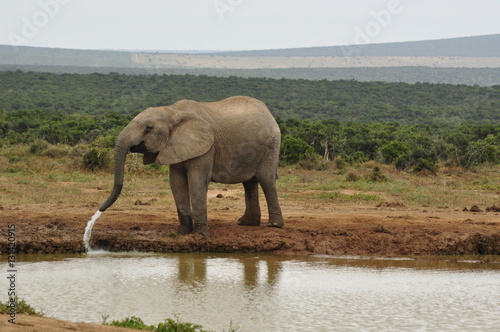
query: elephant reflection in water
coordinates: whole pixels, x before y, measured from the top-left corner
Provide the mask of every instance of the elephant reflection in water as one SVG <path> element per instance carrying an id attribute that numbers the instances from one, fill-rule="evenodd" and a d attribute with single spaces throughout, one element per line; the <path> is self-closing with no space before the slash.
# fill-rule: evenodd
<path id="1" fill-rule="evenodd" d="M 243 282 L 246 287 L 250 289 L 256 288 L 259 284 L 259 281 L 262 269 L 266 269 L 267 273 L 265 281 L 267 285 L 274 286 L 278 280 L 281 269 L 281 262 L 272 258 L 264 260 L 262 260 L 257 257 L 237 259 L 230 262 L 236 261 L 241 263 L 237 265 L 239 269 L 243 268 Z M 208 258 L 203 258 L 190 257 L 179 259 L 178 264 L 178 279 L 181 283 L 192 285 L 204 285 L 211 276 L 207 274 L 207 264 Z"/>
<path id="2" fill-rule="evenodd" d="M 183 258 L 178 260 L 178 280 L 183 283 L 188 284 L 204 284 L 206 280 L 207 276 L 206 258 L 187 257 L 189 258 Z"/>

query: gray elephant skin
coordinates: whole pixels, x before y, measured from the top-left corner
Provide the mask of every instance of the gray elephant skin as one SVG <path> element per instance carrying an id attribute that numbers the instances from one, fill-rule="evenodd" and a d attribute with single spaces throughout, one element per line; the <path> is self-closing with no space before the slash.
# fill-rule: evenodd
<path id="1" fill-rule="evenodd" d="M 211 181 L 230 184 L 242 183 L 244 187 L 246 208 L 244 214 L 238 221 L 238 225 L 256 226 L 260 225 L 261 217 L 258 194 L 258 185 L 262 187 L 268 205 L 269 219 L 268 225 L 274 227 L 283 227 L 284 223 L 275 185 L 277 177 L 279 152 L 281 136 L 279 127 L 265 104 L 257 99 L 237 95 L 217 102 L 198 102 L 190 100 L 181 100 L 170 106 L 148 108 L 140 113 L 121 131 L 116 141 L 114 155 L 114 187 L 109 197 L 99 210 L 104 211 L 116 201 L 122 189 L 124 178 L 124 166 L 127 152 L 143 153 L 143 164 L 157 163 L 170 166 L 170 183 L 176 206 L 180 223 L 177 233 L 182 234 L 196 233 L 209 236 L 207 221 L 207 196 L 208 186 Z"/>

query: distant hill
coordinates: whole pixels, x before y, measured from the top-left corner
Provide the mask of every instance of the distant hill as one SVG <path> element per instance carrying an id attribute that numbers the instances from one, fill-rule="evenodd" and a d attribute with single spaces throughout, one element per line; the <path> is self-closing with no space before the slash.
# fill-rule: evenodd
<path id="1" fill-rule="evenodd" d="M 345 46 L 230 52 L 193 53 L 77 50 L 0 45 L 0 71 L 13 70 L 26 70 L 64 73 L 113 72 L 132 74 L 183 74 L 225 76 L 286 78 L 303 79 L 351 79 L 363 81 L 418 82 L 445 83 L 488 86 L 500 84 L 500 34 L 492 35 L 427 41 Z"/>
<path id="2" fill-rule="evenodd" d="M 98 67 L 133 67 L 134 63 L 131 60 L 131 53 L 127 52 L 113 51 L 80 50 L 18 46 L 15 47 L 6 45 L 0 45 L 0 64 L 7 65 L 32 65 L 55 66 L 75 66 Z"/>
<path id="3" fill-rule="evenodd" d="M 433 56 L 488 57 L 500 57 L 500 34 L 489 35 L 424 41 L 403 42 L 342 46 L 299 48 L 229 52 L 209 53 L 228 56 L 320 56 L 340 57 L 359 56 Z"/>
<path id="4" fill-rule="evenodd" d="M 500 68 L 443 68 L 421 67 L 384 67 L 362 68 L 295 68 L 273 69 L 225 69 L 203 68 L 194 69 L 186 68 L 138 68 L 116 67 L 94 67 L 60 66 L 9 65 L 0 65 L 0 72 L 21 70 L 27 72 L 75 73 L 82 74 L 100 73 L 104 74 L 111 73 L 117 73 L 131 75 L 184 75 L 226 77 L 234 76 L 245 78 L 258 78 L 322 80 L 354 80 L 362 82 L 376 81 L 414 83 L 422 82 L 433 83 L 441 83 L 486 86 L 500 85 Z"/>

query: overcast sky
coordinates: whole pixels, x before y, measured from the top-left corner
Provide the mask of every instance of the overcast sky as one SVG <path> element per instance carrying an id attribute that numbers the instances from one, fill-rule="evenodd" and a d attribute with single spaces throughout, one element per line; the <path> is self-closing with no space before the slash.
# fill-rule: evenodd
<path id="1" fill-rule="evenodd" d="M 436 39 L 500 33 L 500 0 L 494 0 L 0 0 L 0 44 L 83 49 L 172 50 L 244 50 L 343 45 Z"/>

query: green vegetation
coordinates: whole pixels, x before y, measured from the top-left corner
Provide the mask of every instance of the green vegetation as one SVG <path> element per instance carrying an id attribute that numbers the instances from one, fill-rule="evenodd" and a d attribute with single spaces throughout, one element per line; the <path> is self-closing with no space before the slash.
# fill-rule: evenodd
<path id="1" fill-rule="evenodd" d="M 102 323 L 105 325 L 115 326 L 120 327 L 124 327 L 137 330 L 143 330 L 159 332 L 209 332 L 200 325 L 187 322 L 181 322 L 177 319 L 178 320 L 171 319 L 167 319 L 162 323 L 157 324 L 159 325 L 146 325 L 142 320 L 142 319 L 134 316 L 123 319 L 122 321 L 115 320 L 110 323 Z M 235 332 L 238 330 L 230 326 L 228 332 Z"/>
<path id="2" fill-rule="evenodd" d="M 398 169 L 418 172 L 425 171 L 435 172 L 440 164 L 444 163 L 453 166 L 468 168 L 481 164 L 488 163 L 496 164 L 500 163 L 500 125 L 486 124 L 473 124 L 456 126 L 436 125 L 401 125 L 397 122 L 385 123 L 367 123 L 353 122 L 341 123 L 333 120 L 315 121 L 299 121 L 292 119 L 280 122 L 282 130 L 283 142 L 281 159 L 282 163 L 292 163 L 309 158 L 316 166 L 321 167 L 320 161 L 335 159 L 338 165 L 365 162 L 369 160 L 375 160 L 381 163 L 392 164 Z"/>
<path id="3" fill-rule="evenodd" d="M 393 164 L 387 165 L 374 160 L 349 164 L 341 158 L 328 162 L 304 160 L 295 165 L 286 165 L 279 168 L 278 190 L 280 197 L 286 202 L 307 206 L 314 206 L 328 204 L 347 204 L 374 205 L 386 201 L 400 202 L 408 206 L 419 205 L 428 205 L 436 207 L 447 206 L 461 209 L 471 205 L 471 196 L 475 203 L 484 206 L 498 205 L 496 192 L 500 191 L 500 165 L 485 164 L 466 169 L 447 163 L 438 163 L 439 169 L 434 173 L 427 171 L 418 172 L 399 171 Z M 51 145 L 37 154 L 31 154 L 32 145 L 7 145 L 0 149 L 0 208 L 7 209 L 18 205 L 43 204 L 59 204 L 73 206 L 95 206 L 107 198 L 113 182 L 111 161 L 103 168 L 95 168 L 93 172 L 90 167 L 84 164 L 83 155 L 93 147 L 86 145 L 69 146 L 65 145 Z M 142 156 L 135 154 L 128 154 L 126 163 L 125 188 L 117 204 L 124 206 L 133 206 L 140 198 L 144 203 L 176 209 L 168 181 L 169 167 L 162 165 L 142 165 Z M 244 195 L 241 184 L 232 185 L 211 183 L 211 189 L 220 192 L 226 190 L 237 192 L 238 200 L 231 200 L 231 204 L 244 204 Z M 222 204 L 225 200 L 211 199 L 209 204 L 213 205 Z M 54 155 L 48 152 L 53 150 L 62 151 Z"/>
<path id="4" fill-rule="evenodd" d="M 15 300 L 15 304 L 16 314 L 22 314 L 39 316 L 43 316 L 43 313 L 40 312 L 36 310 L 28 304 L 27 304 L 25 300 L 15 297 L 14 300 Z M 8 300 L 4 303 L 0 303 L 0 314 L 9 314 L 10 312 L 11 304 L 10 300 Z"/>
<path id="5" fill-rule="evenodd" d="M 134 316 L 126 318 L 120 321 L 115 320 L 110 323 L 104 323 L 104 325 L 108 325 L 112 326 L 123 327 L 138 330 L 143 330 L 159 332 L 205 332 L 200 325 L 189 323 L 182 323 L 178 321 L 171 319 L 167 319 L 164 323 L 160 323 L 156 326 L 152 325 L 146 325 L 142 320 L 142 319 Z"/>
<path id="6" fill-rule="evenodd" d="M 402 124 L 459 125 L 464 122 L 479 123 L 486 121 L 500 124 L 500 114 L 497 110 L 500 97 L 500 86 L 486 87 L 422 83 L 418 84 L 346 81 L 317 81 L 278 79 L 198 76 L 180 75 L 126 75 L 115 73 L 105 74 L 60 74 L 25 72 L 0 72 L 0 107 L 3 111 L 3 117 L 22 118 L 27 110 L 33 118 L 31 122 L 22 122 L 19 129 L 29 129 L 34 122 L 42 119 L 51 122 L 65 120 L 64 127 L 76 131 L 108 130 L 126 120 L 123 116 L 129 116 L 150 106 L 168 105 L 182 99 L 191 99 L 203 101 L 214 101 L 236 95 L 248 95 L 264 101 L 276 117 L 284 119 L 307 119 L 312 121 L 332 119 L 343 122 L 350 121 L 368 123 L 397 121 Z M 64 136 L 59 139 L 72 139 Z"/>
<path id="7" fill-rule="evenodd" d="M 61 66 L 19 65 L 0 65 L 0 71 L 13 71 L 20 70 L 28 72 L 39 72 L 89 74 L 97 73 L 106 74 L 113 72 L 130 75 L 185 75 L 227 77 L 284 79 L 327 80 L 353 80 L 365 82 L 379 81 L 390 82 L 402 82 L 414 84 L 418 82 L 474 85 L 483 86 L 491 86 L 500 84 L 500 68 L 471 68 L 406 66 L 396 67 L 366 67 L 334 68 L 287 68 L 241 69 L 195 68 L 160 68 L 96 67 Z"/>
<path id="8" fill-rule="evenodd" d="M 235 95 L 248 95 L 262 100 L 270 107 L 282 130 L 281 165 L 300 163 L 306 169 L 321 169 L 325 161 L 334 160 L 339 165 L 362 163 L 370 160 L 393 165 L 398 169 L 433 173 L 443 164 L 467 168 L 486 163 L 500 164 L 500 86 L 486 87 L 423 83 L 419 84 L 343 81 L 318 81 L 275 79 L 175 75 L 71 74 L 17 72 L 0 72 L 0 146 L 31 144 L 30 153 L 53 158 L 67 153 L 82 159 L 87 168 L 92 170 L 105 169 L 110 165 L 114 138 L 134 115 L 147 107 L 171 104 L 180 99 L 212 101 Z"/>
<path id="9" fill-rule="evenodd" d="M 162 323 L 156 325 L 147 325 L 138 317 L 133 316 L 120 320 L 114 320 L 110 323 L 106 323 L 107 316 L 103 320 L 103 324 L 112 326 L 123 327 L 138 330 L 144 330 L 158 332 L 208 332 L 204 330 L 201 325 L 185 322 L 179 322 L 181 321 L 168 318 Z M 16 297 L 15 302 L 16 314 L 22 314 L 40 316 L 44 316 L 42 312 L 37 311 L 23 300 Z M 0 303 L 0 314 L 10 314 L 10 300 L 8 300 L 4 303 Z M 237 330 L 230 325 L 228 332 L 236 332 Z"/>

